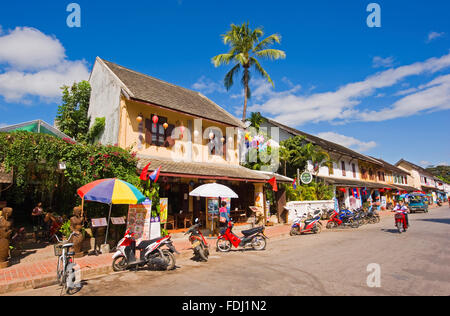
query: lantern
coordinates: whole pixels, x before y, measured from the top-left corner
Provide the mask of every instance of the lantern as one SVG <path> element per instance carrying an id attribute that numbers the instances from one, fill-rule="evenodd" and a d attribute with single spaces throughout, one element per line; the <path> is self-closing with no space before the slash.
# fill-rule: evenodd
<path id="1" fill-rule="evenodd" d="M 214 137 L 214 133 L 212 131 L 209 133 L 209 137 L 211 141 Z"/>
<path id="2" fill-rule="evenodd" d="M 136 118 L 137 123 L 141 123 L 143 119 L 143 116 L 140 112 L 139 114 Z"/>
<path id="3" fill-rule="evenodd" d="M 168 123 L 167 122 L 163 124 L 163 128 L 166 129 L 168 128 Z"/>
<path id="4" fill-rule="evenodd" d="M 157 115 L 155 114 L 152 118 L 153 124 L 154 122 L 154 126 L 156 129 L 156 124 L 157 124 L 159 119 Z"/>
<path id="5" fill-rule="evenodd" d="M 199 131 L 198 130 L 194 130 L 194 137 L 198 137 L 199 133 Z"/>
<path id="6" fill-rule="evenodd" d="M 182 139 L 183 137 L 183 135 L 185 128 L 182 124 L 180 127 L 180 135 Z"/>
<path id="7" fill-rule="evenodd" d="M 221 142 L 224 143 L 225 142 L 225 138 L 223 137 L 221 137 Z"/>

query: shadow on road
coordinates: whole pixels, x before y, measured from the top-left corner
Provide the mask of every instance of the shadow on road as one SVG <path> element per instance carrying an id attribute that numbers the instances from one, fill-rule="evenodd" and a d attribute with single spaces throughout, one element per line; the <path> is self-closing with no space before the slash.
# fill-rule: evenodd
<path id="1" fill-rule="evenodd" d="M 417 221 L 422 221 L 433 222 L 446 224 L 450 224 L 450 218 L 432 218 L 428 219 L 417 219 Z"/>
<path id="2" fill-rule="evenodd" d="M 397 229 L 381 229 L 381 231 L 382 231 L 395 234 L 399 234 Z"/>

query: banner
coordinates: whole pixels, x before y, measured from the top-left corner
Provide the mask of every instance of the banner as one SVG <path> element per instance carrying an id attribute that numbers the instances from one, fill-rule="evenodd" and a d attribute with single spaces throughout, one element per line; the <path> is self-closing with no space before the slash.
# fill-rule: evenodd
<path id="1" fill-rule="evenodd" d="M 168 198 L 160 198 L 160 218 L 161 224 L 165 224 L 167 222 L 168 210 Z"/>

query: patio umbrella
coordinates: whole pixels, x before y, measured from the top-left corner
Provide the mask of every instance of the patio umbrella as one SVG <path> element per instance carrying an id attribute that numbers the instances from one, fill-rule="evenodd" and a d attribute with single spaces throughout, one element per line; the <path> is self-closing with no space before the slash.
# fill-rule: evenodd
<path id="1" fill-rule="evenodd" d="M 207 197 L 216 198 L 238 198 L 238 196 L 234 191 L 227 187 L 227 186 L 215 183 L 210 183 L 199 186 L 188 194 L 191 196 Z M 211 230 L 213 230 L 213 221 L 211 218 Z"/>
<path id="2" fill-rule="evenodd" d="M 198 187 L 189 193 L 190 196 L 211 197 L 224 198 L 238 198 L 238 196 L 234 191 L 227 187 L 227 186 L 215 183 L 208 183 L 210 184 L 205 184 Z"/>
<path id="3" fill-rule="evenodd" d="M 108 179 L 103 179 L 94 181 L 85 185 L 77 190 L 78 195 L 84 200 L 88 201 L 92 201 L 109 204 L 108 224 L 105 237 L 105 243 L 106 245 L 109 228 L 109 224 L 111 215 L 111 209 L 113 204 L 138 204 L 144 201 L 146 198 L 138 189 L 129 183 L 119 179 L 113 178 Z"/>

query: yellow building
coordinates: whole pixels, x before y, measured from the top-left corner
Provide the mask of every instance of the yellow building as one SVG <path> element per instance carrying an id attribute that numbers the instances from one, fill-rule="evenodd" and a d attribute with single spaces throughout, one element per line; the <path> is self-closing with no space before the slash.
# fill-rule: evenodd
<path id="1" fill-rule="evenodd" d="M 174 228 L 186 227 L 193 218 L 198 217 L 208 222 L 211 218 L 207 216 L 207 204 L 205 198 L 194 198 L 189 196 L 189 192 L 202 183 L 213 182 L 220 182 L 230 187 L 239 195 L 239 199 L 231 199 L 231 217 L 244 220 L 252 214 L 249 207 L 256 205 L 265 208 L 264 185 L 271 176 L 245 168 L 240 166 L 239 147 L 244 123 L 198 92 L 180 87 L 109 62 L 97 57 L 89 80 L 92 88 L 89 113 L 92 123 L 96 117 L 105 117 L 105 130 L 99 139 L 102 144 L 116 144 L 123 148 L 133 148 L 139 159 L 138 170 L 150 163 L 150 171 L 161 166 L 160 181 L 160 197 L 168 197 L 169 220 Z"/>

